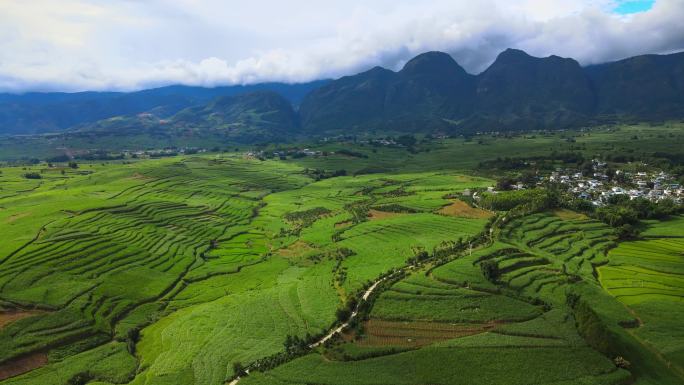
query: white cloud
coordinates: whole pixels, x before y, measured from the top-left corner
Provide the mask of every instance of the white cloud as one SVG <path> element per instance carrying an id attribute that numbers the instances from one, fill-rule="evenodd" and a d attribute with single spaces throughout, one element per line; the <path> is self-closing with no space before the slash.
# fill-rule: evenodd
<path id="1" fill-rule="evenodd" d="M 0 4 L 0 91 L 44 90 L 129 90 L 177 83 L 206 86 L 274 81 L 297 82 L 326 77 L 335 77 L 380 65 L 395 69 L 416 54 L 429 50 L 442 50 L 450 53 L 470 72 L 480 72 L 505 48 L 516 47 L 538 56 L 555 54 L 577 58 L 584 65 L 646 53 L 670 52 L 684 49 L 684 0 L 658 0 L 650 11 L 624 16 L 612 13 L 618 0 L 479 0 L 392 0 L 301 0 L 279 1 L 163 0 L 105 2 L 94 0 L 3 0 Z"/>

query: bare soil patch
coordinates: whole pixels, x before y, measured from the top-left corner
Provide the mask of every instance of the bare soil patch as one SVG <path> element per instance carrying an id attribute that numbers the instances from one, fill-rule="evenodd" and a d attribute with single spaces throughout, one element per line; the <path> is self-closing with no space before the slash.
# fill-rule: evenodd
<path id="1" fill-rule="evenodd" d="M 29 212 L 25 212 L 23 213 L 13 214 L 6 219 L 6 223 L 12 223 L 19 219 L 20 219 L 28 216 L 32 214 Z"/>
<path id="2" fill-rule="evenodd" d="M 335 228 L 341 228 L 346 227 L 352 224 L 352 221 L 345 221 L 341 222 L 335 223 Z"/>
<path id="3" fill-rule="evenodd" d="M 0 329 L 1 329 L 13 322 L 23 318 L 25 318 L 43 313 L 40 311 L 6 311 L 4 312 L 0 312 Z"/>
<path id="4" fill-rule="evenodd" d="M 475 180 L 473 177 L 464 175 L 457 175 L 453 178 L 457 181 L 460 182 L 471 182 Z"/>
<path id="5" fill-rule="evenodd" d="M 306 242 L 299 240 L 286 247 L 279 249 L 278 252 L 279 255 L 288 258 L 297 257 L 302 255 L 308 252 L 315 250 L 316 249 Z"/>
<path id="6" fill-rule="evenodd" d="M 437 212 L 440 214 L 467 218 L 480 219 L 484 219 L 492 217 L 494 215 L 492 212 L 477 208 L 471 207 L 466 203 L 460 200 L 454 199 L 451 204 L 443 207 Z"/>
<path id="7" fill-rule="evenodd" d="M 428 345 L 436 342 L 482 333 L 491 329 L 495 326 L 493 323 L 483 324 L 458 324 L 434 322 L 422 322 L 414 321 L 408 322 L 371 319 L 364 323 L 364 329 L 367 337 L 362 339 L 358 343 L 364 346 L 389 346 L 418 347 Z"/>
<path id="8" fill-rule="evenodd" d="M 152 178 L 142 174 L 138 172 L 136 172 L 129 178 L 139 180 L 145 180 L 152 179 Z"/>
<path id="9" fill-rule="evenodd" d="M 559 209 L 553 211 L 554 214 L 564 220 L 584 220 L 589 218 L 586 215 L 569 210 L 563 209 Z"/>
<path id="10" fill-rule="evenodd" d="M 381 211 L 373 209 L 371 209 L 368 214 L 368 218 L 371 220 L 377 220 L 395 217 L 398 216 L 407 215 L 404 213 L 398 213 Z"/>
<path id="11" fill-rule="evenodd" d="M 0 381 L 12 377 L 19 375 L 46 365 L 48 361 L 47 353 L 37 352 L 8 361 L 0 365 Z"/>

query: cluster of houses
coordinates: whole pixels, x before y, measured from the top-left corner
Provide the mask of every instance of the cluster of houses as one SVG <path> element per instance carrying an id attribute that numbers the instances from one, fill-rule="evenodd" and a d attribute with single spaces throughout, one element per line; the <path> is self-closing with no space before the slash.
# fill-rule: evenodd
<path id="1" fill-rule="evenodd" d="M 324 155 L 322 151 L 312 150 L 308 148 L 300 149 L 276 150 L 271 152 L 259 151 L 250 151 L 244 154 L 247 157 L 255 157 L 259 158 L 263 157 L 270 158 L 283 158 L 287 156 L 295 157 L 299 157 L 316 156 Z"/>
<path id="2" fill-rule="evenodd" d="M 188 147 L 178 148 L 172 147 L 160 149 L 140 150 L 123 150 L 122 153 L 126 158 L 151 158 L 169 156 L 173 156 L 181 154 L 191 154 L 204 153 L 208 151 L 208 150 L 204 148 Z"/>
<path id="3" fill-rule="evenodd" d="M 675 182 L 673 178 L 663 171 L 641 172 L 631 172 L 616 170 L 610 178 L 606 172 L 607 167 L 606 163 L 593 159 L 591 176 L 586 176 L 577 170 L 559 168 L 546 178 L 542 178 L 542 182 L 546 180 L 567 186 L 567 190 L 579 198 L 591 201 L 596 206 L 604 205 L 612 196 L 625 195 L 630 199 L 643 198 L 656 202 L 666 199 L 671 199 L 680 204 L 684 199 L 684 190 L 680 184 Z"/>

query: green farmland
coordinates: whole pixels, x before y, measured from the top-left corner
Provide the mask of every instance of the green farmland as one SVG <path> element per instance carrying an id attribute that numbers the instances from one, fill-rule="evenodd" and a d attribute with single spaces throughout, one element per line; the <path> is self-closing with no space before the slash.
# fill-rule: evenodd
<path id="1" fill-rule="evenodd" d="M 125 384 L 137 385 L 219 385 L 231 382 L 242 365 L 251 371 L 238 382 L 245 385 L 452 384 L 672 385 L 684 383 L 684 217 L 643 221 L 643 230 L 636 240 L 620 240 L 614 228 L 588 216 L 565 209 L 496 212 L 485 210 L 462 196 L 465 190 L 483 190 L 495 184 L 495 175 L 477 164 L 501 156 L 521 156 L 520 149 L 508 150 L 506 139 L 487 136 L 478 141 L 455 139 L 423 144 L 421 151 L 409 154 L 405 149 L 354 147 L 367 158 L 344 155 L 263 161 L 234 152 L 124 161 L 80 163 L 77 168 L 41 164 L 0 167 L 0 385 Z M 636 151 L 636 143 L 619 140 L 625 132 L 577 133 L 575 143 L 555 135 L 512 139 L 528 145 L 530 156 L 571 149 L 588 153 L 613 148 Z M 312 348 L 308 346 L 348 317 L 359 297 L 374 283 L 378 284 L 344 333 Z M 674 140 L 657 136 L 651 127 L 624 127 L 646 138 L 640 145 L 666 152 L 682 151 Z M 334 177 L 320 178 L 310 170 L 347 171 Z M 305 341 L 297 350 L 285 341 Z"/>

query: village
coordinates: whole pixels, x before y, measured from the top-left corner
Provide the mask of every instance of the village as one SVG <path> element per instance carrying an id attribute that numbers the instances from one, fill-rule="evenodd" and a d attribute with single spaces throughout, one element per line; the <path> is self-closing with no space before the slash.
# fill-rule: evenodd
<path id="1" fill-rule="evenodd" d="M 565 186 L 568 192 L 581 199 L 588 200 L 595 206 L 602 206 L 608 203 L 612 196 L 627 196 L 631 200 L 643 198 L 653 202 L 658 202 L 669 198 L 680 205 L 684 198 L 684 188 L 670 175 L 661 170 L 634 172 L 622 170 L 611 170 L 606 163 L 595 159 L 591 161 L 591 170 L 583 170 L 568 168 L 558 168 L 549 175 L 540 177 L 539 185 L 548 182 Z M 518 189 L 524 186 L 516 185 Z"/>

